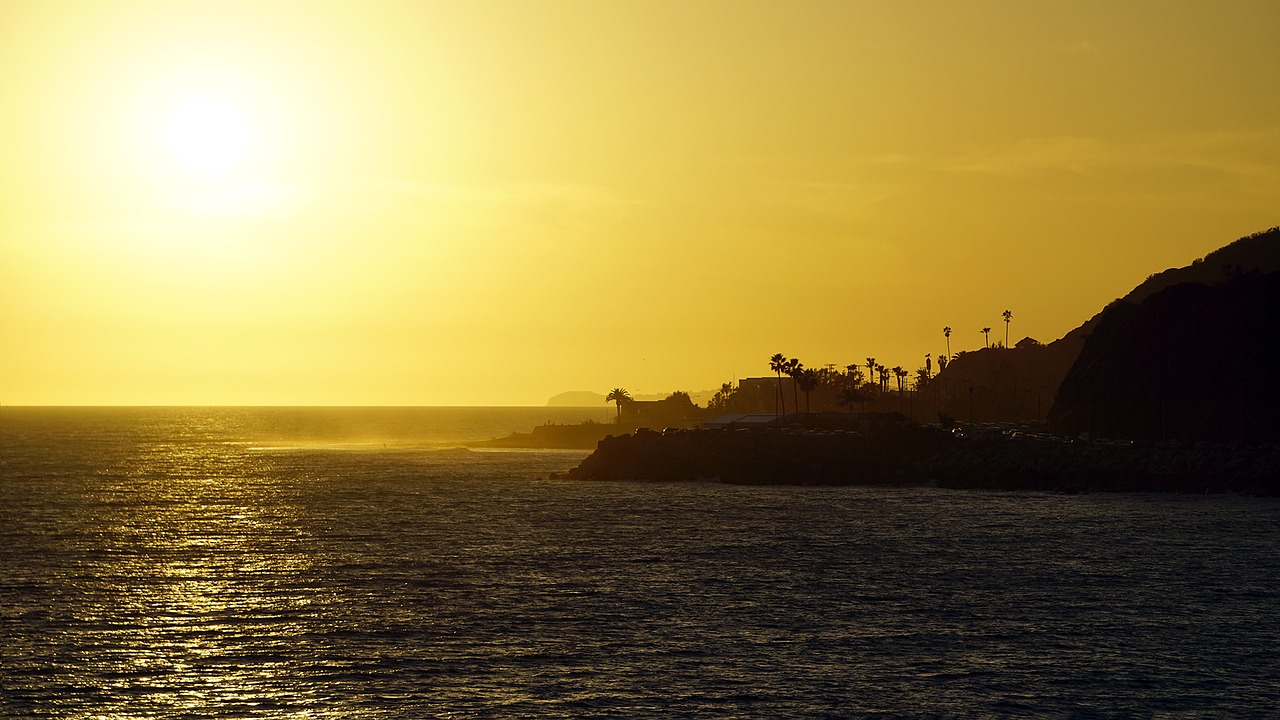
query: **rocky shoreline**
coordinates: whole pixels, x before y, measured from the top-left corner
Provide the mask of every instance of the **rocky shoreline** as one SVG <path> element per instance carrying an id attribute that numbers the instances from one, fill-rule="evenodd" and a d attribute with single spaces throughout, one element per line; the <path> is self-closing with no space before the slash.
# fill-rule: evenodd
<path id="1" fill-rule="evenodd" d="M 818 430 L 782 427 L 648 431 L 603 438 L 589 457 L 561 477 L 578 480 L 707 481 L 738 484 L 833 485 L 926 485 L 949 488 L 1086 492 L 1234 493 L 1263 496 L 1280 496 L 1280 444 L 1248 445 L 1217 443 L 1178 443 L 1146 444 L 1074 441 L 1046 436 L 1018 437 L 965 437 L 936 428 L 907 425 L 883 428 L 870 435 L 848 430 Z"/>

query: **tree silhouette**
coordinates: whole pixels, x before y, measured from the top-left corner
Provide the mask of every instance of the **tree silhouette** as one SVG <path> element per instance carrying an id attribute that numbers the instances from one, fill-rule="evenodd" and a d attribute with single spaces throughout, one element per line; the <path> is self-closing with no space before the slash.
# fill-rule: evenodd
<path id="1" fill-rule="evenodd" d="M 895 366 L 891 370 L 897 381 L 900 405 L 900 413 L 903 409 L 903 381 L 909 374 L 907 370 L 900 366 Z"/>
<path id="2" fill-rule="evenodd" d="M 868 373 L 868 382 L 875 383 L 876 379 L 876 361 L 874 357 L 868 357 L 867 359 Z"/>
<path id="3" fill-rule="evenodd" d="M 781 415 L 785 417 L 785 400 L 783 395 L 781 379 L 782 373 L 787 370 L 788 362 L 784 354 L 776 353 L 770 357 L 770 369 L 777 373 L 777 393 L 775 399 L 775 414 L 778 414 L 778 403 L 781 402 Z"/>
<path id="4" fill-rule="evenodd" d="M 932 378 L 928 367 L 917 368 L 916 375 L 917 375 L 916 386 L 917 393 L 924 391 L 930 386 Z"/>
<path id="5" fill-rule="evenodd" d="M 950 357 L 950 349 L 949 340 L 952 330 L 951 326 L 944 326 L 943 331 L 944 337 L 946 338 L 947 350 L 947 356 Z"/>
<path id="6" fill-rule="evenodd" d="M 628 392 L 622 388 L 613 388 L 605 398 L 605 402 L 615 402 L 617 407 L 617 419 L 620 420 L 620 412 L 622 403 L 632 399 Z"/>
<path id="7" fill-rule="evenodd" d="M 804 369 L 803 364 L 796 358 L 790 358 L 787 362 L 786 367 L 786 371 L 793 381 L 792 385 L 793 389 L 793 406 L 798 414 L 799 411 L 798 398 L 798 379 L 799 375 Z"/>
<path id="8" fill-rule="evenodd" d="M 708 410 L 727 410 L 732 400 L 735 390 L 733 383 L 722 383 L 720 388 L 708 403 Z"/>
<path id="9" fill-rule="evenodd" d="M 985 344 L 986 348 L 990 348 L 989 338 L 989 334 L 992 328 L 988 327 L 984 327 L 980 332 L 984 333 Z"/>
<path id="10" fill-rule="evenodd" d="M 1006 309 L 1002 314 L 1003 319 L 1006 325 L 1005 340 L 1004 344 L 1007 349 L 1009 346 L 1009 326 L 1012 316 L 1011 310 Z"/>
<path id="11" fill-rule="evenodd" d="M 855 363 L 846 366 L 846 372 L 840 379 L 835 388 L 837 390 L 844 387 L 850 387 L 857 389 L 864 383 L 865 377 L 860 365 Z"/>
<path id="12" fill-rule="evenodd" d="M 841 389 L 837 397 L 837 401 L 840 406 L 848 408 L 851 414 L 853 411 L 853 406 L 862 400 L 862 393 L 858 390 L 852 387 L 846 387 Z"/>
<path id="13" fill-rule="evenodd" d="M 810 393 L 819 385 L 819 373 L 811 369 L 799 369 L 794 377 L 796 383 L 801 391 L 805 394 L 806 402 L 806 413 L 810 412 Z"/>

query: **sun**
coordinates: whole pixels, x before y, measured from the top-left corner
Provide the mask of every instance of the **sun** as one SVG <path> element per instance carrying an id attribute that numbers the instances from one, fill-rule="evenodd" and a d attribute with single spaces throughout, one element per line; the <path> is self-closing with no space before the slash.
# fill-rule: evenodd
<path id="1" fill-rule="evenodd" d="M 181 165 L 191 172 L 204 176 L 218 176 L 228 174 L 245 163 L 252 137 L 245 115 L 236 105 L 217 98 L 201 97 L 188 100 L 174 108 L 168 118 L 167 129 L 169 148 Z"/>

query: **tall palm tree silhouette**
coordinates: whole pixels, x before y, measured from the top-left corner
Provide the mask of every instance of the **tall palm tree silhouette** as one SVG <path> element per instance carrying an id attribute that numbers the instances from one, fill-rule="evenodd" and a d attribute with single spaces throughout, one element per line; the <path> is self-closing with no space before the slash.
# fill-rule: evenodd
<path id="1" fill-rule="evenodd" d="M 950 349 L 949 340 L 952 330 L 952 328 L 948 326 L 944 326 L 943 331 L 944 337 L 946 338 L 947 352 L 947 356 L 950 357 Z"/>
<path id="2" fill-rule="evenodd" d="M 798 396 L 798 379 L 800 374 L 804 368 L 802 363 L 796 358 L 791 358 L 787 361 L 786 370 L 787 374 L 792 378 L 793 396 L 793 406 L 796 412 L 799 413 Z"/>
<path id="3" fill-rule="evenodd" d="M 1005 347 L 1008 348 L 1009 346 L 1009 326 L 1012 316 L 1011 310 L 1006 309 L 1002 314 L 1003 319 L 1006 325 L 1005 342 Z"/>
<path id="4" fill-rule="evenodd" d="M 776 353 L 770 357 L 770 369 L 777 373 L 777 392 L 775 398 L 775 415 L 778 415 L 778 404 L 781 400 L 781 414 L 785 417 L 785 403 L 782 388 L 781 378 L 782 374 L 787 368 L 787 360 L 784 354 Z"/>
<path id="5" fill-rule="evenodd" d="M 617 407 L 617 419 L 620 420 L 620 411 L 622 403 L 631 400 L 629 392 L 622 388 L 615 388 L 605 397 L 605 402 L 615 402 Z"/>
<path id="6" fill-rule="evenodd" d="M 799 369 L 795 377 L 795 381 L 802 392 L 804 392 L 806 400 L 806 413 L 810 412 L 810 394 L 818 385 L 818 373 L 811 369 Z"/>
<path id="7" fill-rule="evenodd" d="M 988 350 L 990 346 L 989 341 L 989 334 L 992 328 L 988 327 L 983 327 L 981 331 L 984 335 L 985 341 L 985 345 Z"/>
<path id="8" fill-rule="evenodd" d="M 900 406 L 900 412 L 902 412 L 904 406 L 903 401 L 903 381 L 909 374 L 907 370 L 900 366 L 894 366 L 891 371 L 896 378 L 898 387 Z"/>
<path id="9" fill-rule="evenodd" d="M 867 357 L 868 374 L 867 381 L 874 384 L 876 379 L 876 361 L 874 357 Z"/>

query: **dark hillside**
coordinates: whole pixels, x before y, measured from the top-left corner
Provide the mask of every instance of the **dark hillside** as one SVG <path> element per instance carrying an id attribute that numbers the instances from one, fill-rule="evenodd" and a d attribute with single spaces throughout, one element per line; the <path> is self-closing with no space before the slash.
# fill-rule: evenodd
<path id="1" fill-rule="evenodd" d="M 1112 303 L 1124 302 L 1139 303 L 1152 295 L 1165 289 L 1183 283 L 1197 283 L 1207 285 L 1215 285 L 1241 273 L 1253 271 L 1265 273 L 1280 271 L 1280 227 L 1273 228 L 1241 238 L 1181 268 L 1172 268 L 1153 274 L 1127 294 Z M 1107 308 L 1105 308 L 1080 326 L 1066 334 L 1062 340 L 1074 339 L 1079 347 L 1097 324 Z"/>
<path id="2" fill-rule="evenodd" d="M 942 411 L 960 420 L 981 422 L 1042 420 L 1048 411 L 1059 385 L 1079 353 L 1084 342 L 1081 338 L 1062 339 L 1046 345 L 1027 338 L 1011 348 L 993 347 L 959 354 L 934 381 L 942 400 Z M 972 388 L 972 408 L 969 402 Z"/>
<path id="3" fill-rule="evenodd" d="M 1078 359 L 1062 383 L 1050 415 L 1051 428 L 1069 434 L 1090 431 L 1109 437 L 1158 440 L 1166 439 L 1237 441 L 1260 443 L 1280 440 L 1280 273 L 1240 273 L 1214 286 L 1186 282 L 1160 290 L 1139 303 L 1120 301 L 1108 307 L 1087 340 Z"/>
<path id="4" fill-rule="evenodd" d="M 1152 275 L 1122 299 L 1132 303 L 1140 302 L 1154 294 L 1172 286 L 1184 283 L 1218 284 L 1243 273 L 1254 271 L 1265 273 L 1280 271 L 1280 226 L 1236 240 L 1185 267 L 1167 270 Z"/>
<path id="5" fill-rule="evenodd" d="M 1047 344 L 1021 342 L 1012 348 L 992 348 L 961 354 L 937 378 L 937 384 L 953 402 L 945 403 L 949 414 L 967 420 L 969 411 L 969 388 L 973 388 L 973 413 L 978 421 L 1035 419 L 1041 417 L 1036 408 L 1048 412 L 1049 398 L 1053 398 L 1085 346 L 1086 340 L 1111 309 L 1122 304 L 1137 304 L 1166 289 L 1186 283 L 1214 286 L 1248 273 L 1268 273 L 1280 271 L 1280 226 L 1236 240 L 1183 268 L 1172 268 L 1152 275 L 1128 293 L 1061 338 Z"/>

